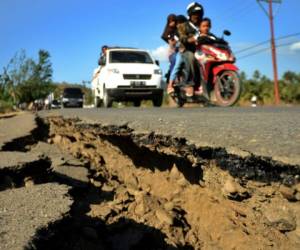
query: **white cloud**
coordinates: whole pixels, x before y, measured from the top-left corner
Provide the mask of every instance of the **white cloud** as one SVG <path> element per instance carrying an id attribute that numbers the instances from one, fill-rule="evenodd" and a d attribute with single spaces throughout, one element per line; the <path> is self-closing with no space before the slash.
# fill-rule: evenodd
<path id="1" fill-rule="evenodd" d="M 295 43 L 290 46 L 290 50 L 295 51 L 300 51 L 300 42 L 297 42 Z"/>
<path id="2" fill-rule="evenodd" d="M 161 46 L 155 49 L 150 51 L 154 58 L 163 62 L 169 61 L 168 60 L 168 46 Z"/>

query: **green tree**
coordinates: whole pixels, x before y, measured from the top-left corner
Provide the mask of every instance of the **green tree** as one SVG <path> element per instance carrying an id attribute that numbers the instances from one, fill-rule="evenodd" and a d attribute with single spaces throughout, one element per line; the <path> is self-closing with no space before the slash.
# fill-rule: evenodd
<path id="1" fill-rule="evenodd" d="M 41 82 L 41 83 L 46 84 L 52 83 L 52 73 L 53 75 L 52 65 L 50 61 L 50 56 L 49 52 L 44 50 L 40 50 L 39 53 L 38 63 L 35 65 L 33 74 L 33 78 L 35 78 Z"/>
<path id="2" fill-rule="evenodd" d="M 44 98 L 53 90 L 52 77 L 53 72 L 49 52 L 44 50 L 40 50 L 38 54 L 38 61 L 36 62 L 32 59 L 27 57 L 25 52 L 26 51 L 22 50 L 15 54 L 6 67 L 4 67 L 3 72 L 0 77 L 0 98 L 6 101 L 15 103 L 22 102 L 26 102 L 28 103 L 33 101 L 36 99 Z"/>
<path id="3" fill-rule="evenodd" d="M 29 102 L 33 101 L 37 99 L 45 98 L 54 90 L 54 86 L 52 83 L 52 72 L 53 74 L 52 66 L 50 60 L 50 53 L 44 50 L 39 50 L 39 57 L 37 63 L 29 59 L 26 66 L 31 69 L 31 73 L 30 77 L 18 85 L 18 90 L 19 98 L 20 102 Z"/>
<path id="4" fill-rule="evenodd" d="M 247 76 L 245 72 L 243 71 L 241 71 L 240 74 L 240 79 L 242 83 L 246 82 L 247 80 Z"/>
<path id="5" fill-rule="evenodd" d="M 33 64 L 31 59 L 26 59 L 26 54 L 24 50 L 21 50 L 21 51 L 15 54 L 13 58 L 9 61 L 8 65 L 3 69 L 3 73 L 1 76 L 2 87 L 3 89 L 2 94 L 4 97 L 6 101 L 10 101 L 16 103 L 18 95 L 17 90 L 17 86 L 23 82 L 29 79 L 32 74 Z"/>
<path id="6" fill-rule="evenodd" d="M 284 73 L 282 81 L 283 80 L 285 83 L 290 84 L 296 84 L 300 83 L 300 74 L 294 73 L 296 72 L 288 71 Z"/>
<path id="7" fill-rule="evenodd" d="M 255 70 L 253 74 L 253 80 L 258 81 L 260 81 L 261 75 L 260 71 L 259 70 Z"/>

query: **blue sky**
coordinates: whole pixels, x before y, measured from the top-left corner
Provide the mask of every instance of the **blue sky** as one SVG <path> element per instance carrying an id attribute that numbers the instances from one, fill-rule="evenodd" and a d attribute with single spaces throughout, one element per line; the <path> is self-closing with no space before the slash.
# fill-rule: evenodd
<path id="1" fill-rule="evenodd" d="M 21 49 L 25 49 L 29 57 L 36 57 L 38 49 L 45 49 L 51 52 L 55 81 L 81 82 L 83 80 L 89 80 L 93 71 L 97 64 L 101 44 L 136 47 L 151 50 L 159 59 L 163 60 L 164 44 L 160 37 L 166 21 L 166 16 L 170 13 L 185 14 L 186 6 L 192 1 L 180 0 L 155 0 L 149 1 L 127 0 L 111 0 L 107 1 L 95 0 L 0 0 L 0 70 L 8 63 L 15 53 Z M 205 8 L 206 15 L 213 20 L 213 33 L 220 34 L 225 28 L 232 31 L 233 35 L 228 39 L 235 51 L 239 50 L 269 39 L 269 24 L 267 18 L 254 0 L 201 0 Z M 300 0 L 283 0 L 275 19 L 276 35 L 280 36 L 300 32 Z M 294 45 L 280 48 L 278 52 L 279 70 L 280 74 L 287 70 L 300 71 L 300 36 L 279 41 L 279 43 L 294 43 Z M 241 70 L 246 71 L 249 75 L 257 68 L 266 75 L 271 76 L 272 72 L 270 52 L 266 52 L 259 55 L 242 59 L 237 63 Z M 162 67 L 166 69 L 166 63 L 162 63 Z M 265 48 L 267 44 L 257 49 Z"/>

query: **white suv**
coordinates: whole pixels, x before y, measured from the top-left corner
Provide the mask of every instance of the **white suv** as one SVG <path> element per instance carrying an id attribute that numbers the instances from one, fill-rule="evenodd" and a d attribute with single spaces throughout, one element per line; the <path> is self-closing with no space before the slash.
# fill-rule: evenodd
<path id="1" fill-rule="evenodd" d="M 98 107 L 102 104 L 107 108 L 112 106 L 113 101 L 132 101 L 136 107 L 140 106 L 142 100 L 152 100 L 154 107 L 161 107 L 163 99 L 162 76 L 162 72 L 157 61 L 154 60 L 147 51 L 137 49 L 125 48 L 109 48 L 107 51 L 106 62 L 94 71 L 94 75 L 92 83 L 92 88 L 95 99 L 95 106 Z"/>

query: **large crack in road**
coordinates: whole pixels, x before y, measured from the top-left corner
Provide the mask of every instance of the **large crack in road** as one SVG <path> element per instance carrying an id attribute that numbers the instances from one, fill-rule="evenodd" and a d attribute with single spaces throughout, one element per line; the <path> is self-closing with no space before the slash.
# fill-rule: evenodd
<path id="1" fill-rule="evenodd" d="M 150 133 L 138 134 L 126 126 L 105 126 L 84 123 L 78 119 L 65 119 L 61 117 L 49 117 L 43 121 L 39 120 L 37 131 L 47 131 L 40 135 L 33 136 L 34 140 L 17 140 L 3 148 L 7 151 L 22 151 L 39 153 L 40 158 L 23 168 L 10 168 L 0 169 L 0 178 L 6 178 L 5 192 L 26 186 L 30 188 L 55 183 L 62 186 L 70 186 L 68 193 L 74 203 L 68 212 L 64 212 L 61 218 L 39 227 L 27 245 L 26 249 L 299 249 L 300 245 L 300 167 L 284 164 L 271 159 L 252 155 L 244 157 L 231 154 L 222 148 L 198 147 L 188 144 L 184 138 L 177 138 Z M 38 165 L 42 166 L 40 172 L 36 171 Z"/>

